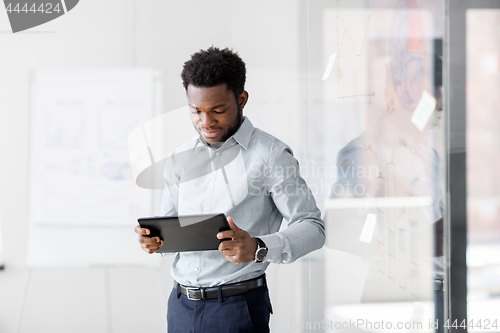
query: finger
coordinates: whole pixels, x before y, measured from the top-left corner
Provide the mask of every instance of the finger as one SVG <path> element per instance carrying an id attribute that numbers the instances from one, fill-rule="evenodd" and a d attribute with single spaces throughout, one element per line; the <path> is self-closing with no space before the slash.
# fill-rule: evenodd
<path id="1" fill-rule="evenodd" d="M 229 262 L 235 263 L 237 264 L 242 263 L 242 262 L 239 257 L 238 255 L 228 255 L 224 257 L 227 259 L 225 260 L 231 261 Z"/>
<path id="2" fill-rule="evenodd" d="M 148 253 L 149 254 L 150 254 L 154 253 L 158 251 L 159 247 L 155 248 L 150 248 L 142 247 L 144 251 Z"/>
<path id="3" fill-rule="evenodd" d="M 228 250 L 221 251 L 223 252 L 223 253 L 226 257 L 229 256 L 235 256 L 239 253 L 236 250 L 232 249 Z"/>
<path id="4" fill-rule="evenodd" d="M 146 228 L 141 228 L 140 224 L 139 226 L 138 224 L 135 228 L 135 232 L 140 235 L 148 235 L 150 234 L 150 230 Z"/>
<path id="5" fill-rule="evenodd" d="M 161 247 L 161 243 L 157 243 L 159 244 L 141 244 L 141 247 L 144 249 L 152 249 L 157 250 Z"/>
<path id="6" fill-rule="evenodd" d="M 141 247 L 144 249 L 158 249 L 160 247 L 159 244 L 141 244 Z"/>
<path id="7" fill-rule="evenodd" d="M 236 225 L 233 220 L 232 217 L 229 216 L 227 219 L 228 222 L 230 226 L 231 230 L 235 230 L 238 231 L 243 230 L 241 229 L 237 226 Z"/>
<path id="8" fill-rule="evenodd" d="M 155 250 L 159 249 L 159 246 L 157 245 L 142 244 L 141 246 L 143 249 L 147 251 L 148 250 L 152 250 L 157 251 Z"/>
<path id="9" fill-rule="evenodd" d="M 227 260 L 231 262 L 236 262 L 237 257 L 236 253 L 228 250 L 224 251 L 223 250 L 223 254 Z"/>
<path id="10" fill-rule="evenodd" d="M 231 241 L 224 241 L 219 244 L 219 250 L 222 251 L 230 249 L 234 249 L 237 245 L 235 242 Z"/>
<path id="11" fill-rule="evenodd" d="M 159 237 L 155 237 L 139 236 L 139 243 L 144 244 L 156 244 L 162 241 L 161 240 Z"/>
<path id="12" fill-rule="evenodd" d="M 155 252 L 163 245 L 163 241 L 158 242 L 160 243 L 152 244 L 141 244 L 141 246 L 144 250 L 148 250 L 150 249 L 155 251 Z"/>
<path id="13" fill-rule="evenodd" d="M 156 252 L 161 247 L 160 244 L 141 244 L 141 247 L 145 250 L 154 250 Z"/>
<path id="14" fill-rule="evenodd" d="M 153 237 L 143 236 L 139 236 L 139 242 L 142 243 L 157 243 L 161 241 L 161 239 L 157 236 Z"/>
<path id="15" fill-rule="evenodd" d="M 239 236 L 237 232 L 233 230 L 228 230 L 226 231 L 220 232 L 217 234 L 217 238 L 220 239 L 230 238 L 233 239 L 238 238 Z"/>

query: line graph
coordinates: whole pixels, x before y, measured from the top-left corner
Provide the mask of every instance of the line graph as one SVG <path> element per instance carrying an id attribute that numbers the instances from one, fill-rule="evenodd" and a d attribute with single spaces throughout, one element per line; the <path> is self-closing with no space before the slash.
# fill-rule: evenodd
<path id="1" fill-rule="evenodd" d="M 337 53 L 340 58 L 340 51 L 342 47 L 345 36 L 347 35 L 349 39 L 349 41 L 351 45 L 352 50 L 355 56 L 360 57 L 362 52 L 363 47 L 365 42 L 366 36 L 367 31 L 370 18 L 370 15 L 368 15 L 367 24 L 366 22 L 365 30 L 359 53 L 355 51 L 351 36 L 350 35 L 349 30 L 345 26 L 344 30 L 340 44 L 340 49 L 338 46 L 337 49 Z M 338 21 L 337 19 L 337 23 L 338 25 Z"/>
<path id="2" fill-rule="evenodd" d="M 365 96 L 366 97 L 374 96 L 376 94 L 372 93 L 368 93 L 364 94 L 358 94 L 347 96 L 338 96 L 338 98 L 346 98 L 361 97 Z"/>
<path id="3" fill-rule="evenodd" d="M 325 47 L 335 52 L 337 56 L 332 71 L 335 75 L 337 79 L 327 82 L 328 86 L 325 92 L 330 95 L 332 99 L 338 105 L 371 104 L 371 97 L 376 95 L 371 89 L 369 82 L 369 45 L 364 45 L 368 43 L 369 35 L 369 31 L 372 20 L 370 11 L 363 9 L 338 9 L 339 1 L 337 1 L 337 8 L 333 9 L 329 12 L 325 14 Z"/>
<path id="4" fill-rule="evenodd" d="M 354 55 L 355 68 L 354 72 L 355 90 L 356 93 L 352 94 L 345 94 L 343 95 L 339 94 L 338 99 L 347 99 L 361 97 L 370 97 L 376 95 L 372 92 L 366 92 L 358 93 L 358 74 L 359 67 L 357 62 L 360 61 L 355 58 L 361 58 L 363 54 L 363 50 L 370 21 L 370 15 L 369 14 L 366 22 L 362 40 L 361 45 L 358 52 L 356 52 L 352 38 L 348 28 L 344 26 L 342 37 L 338 46 L 337 52 L 339 60 L 337 63 L 337 71 L 340 72 L 340 64 L 342 61 L 342 48 L 344 44 L 345 39 L 347 47 L 347 42 L 349 42 L 352 51 L 352 55 Z M 337 18 L 337 27 L 340 21 Z M 340 77 L 338 76 L 338 81 L 340 84 Z M 338 35 L 338 28 L 337 30 L 337 37 Z"/>

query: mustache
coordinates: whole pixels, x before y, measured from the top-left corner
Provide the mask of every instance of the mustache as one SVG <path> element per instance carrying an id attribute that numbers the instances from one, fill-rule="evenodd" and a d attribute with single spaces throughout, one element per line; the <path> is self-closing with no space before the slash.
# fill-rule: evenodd
<path id="1" fill-rule="evenodd" d="M 203 130 L 213 131 L 222 129 L 222 127 L 209 127 L 199 126 L 198 129 Z"/>

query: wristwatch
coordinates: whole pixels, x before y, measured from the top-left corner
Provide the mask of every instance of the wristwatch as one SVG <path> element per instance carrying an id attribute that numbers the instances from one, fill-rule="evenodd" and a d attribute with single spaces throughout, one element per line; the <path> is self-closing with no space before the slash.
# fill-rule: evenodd
<path id="1" fill-rule="evenodd" d="M 258 263 L 263 262 L 265 261 L 267 257 L 268 249 L 265 243 L 259 238 L 254 238 L 257 242 L 257 248 L 254 261 Z"/>

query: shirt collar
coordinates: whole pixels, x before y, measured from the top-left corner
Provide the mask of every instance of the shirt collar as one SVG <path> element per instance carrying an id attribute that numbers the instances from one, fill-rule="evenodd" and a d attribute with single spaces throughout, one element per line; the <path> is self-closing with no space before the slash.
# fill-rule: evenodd
<path id="1" fill-rule="evenodd" d="M 248 118 L 244 115 L 242 123 L 235 134 L 228 138 L 221 148 L 225 146 L 227 142 L 233 139 L 242 147 L 246 150 L 249 146 L 250 140 L 255 128 Z M 197 141 L 208 147 L 208 144 L 200 134 Z"/>
<path id="2" fill-rule="evenodd" d="M 232 137 L 246 150 L 249 146 L 250 140 L 255 128 L 248 118 L 245 116 L 243 121 L 240 127 L 237 131 Z"/>

